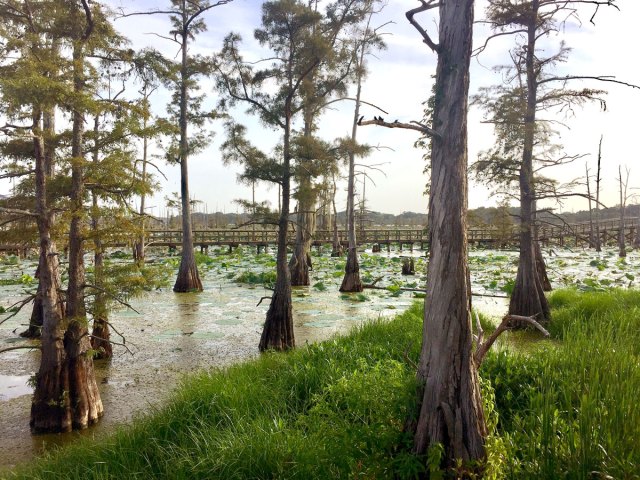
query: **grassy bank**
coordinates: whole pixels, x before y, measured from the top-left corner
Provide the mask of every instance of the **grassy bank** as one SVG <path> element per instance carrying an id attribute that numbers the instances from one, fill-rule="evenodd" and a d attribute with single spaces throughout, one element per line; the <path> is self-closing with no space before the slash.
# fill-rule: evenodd
<path id="1" fill-rule="evenodd" d="M 302 348 L 287 355 L 274 354 L 219 372 L 201 373 L 188 379 L 168 406 L 99 443 L 83 442 L 14 472 L 16 478 L 68 479 L 145 478 L 206 479 L 327 478 L 413 478 L 423 461 L 402 452 L 407 442 L 401 428 L 412 407 L 414 386 L 414 366 L 420 346 L 421 306 L 415 306 L 389 323 L 371 323 L 342 338 Z M 552 333 L 558 340 L 526 355 L 510 352 L 490 353 L 482 368 L 489 410 L 498 411 L 498 438 L 491 443 L 492 462 L 508 478 L 606 478 L 606 474 L 618 479 L 638 478 L 637 467 L 640 463 L 640 409 L 636 398 L 640 390 L 640 293 L 632 291 L 580 294 L 573 290 L 554 293 Z M 494 399 L 486 379 L 490 379 L 495 395 Z"/>
<path id="2" fill-rule="evenodd" d="M 551 334 L 560 342 L 553 342 L 532 355 L 505 352 L 489 355 L 482 368 L 482 377 L 490 379 L 495 390 L 496 408 L 499 413 L 499 431 L 507 451 L 505 472 L 509 478 L 554 479 L 640 479 L 640 345 L 640 292 L 631 290 L 581 293 L 574 290 L 561 290 L 551 295 L 552 315 Z"/>

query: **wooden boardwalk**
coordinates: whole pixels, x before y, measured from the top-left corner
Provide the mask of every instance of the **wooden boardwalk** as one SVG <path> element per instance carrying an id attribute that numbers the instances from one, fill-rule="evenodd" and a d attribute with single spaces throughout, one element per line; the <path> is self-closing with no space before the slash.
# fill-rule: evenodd
<path id="1" fill-rule="evenodd" d="M 206 250 L 212 246 L 227 246 L 231 248 L 243 245 L 261 248 L 276 245 L 278 232 L 274 229 L 265 229 L 261 228 L 245 229 L 216 229 L 194 230 L 194 246 Z M 357 231 L 358 244 L 377 244 L 388 249 L 393 244 L 405 249 L 423 248 L 429 243 L 425 228 L 373 228 Z M 539 228 L 538 236 L 542 246 L 585 246 L 589 245 L 590 229 L 589 223 L 557 225 L 544 225 Z M 518 232 L 517 227 L 500 231 L 494 228 L 472 228 L 468 230 L 468 240 L 471 245 L 491 247 L 502 247 L 518 245 Z M 182 234 L 180 230 L 149 230 L 146 235 L 146 246 L 177 248 L 181 246 Z M 620 228 L 618 220 L 600 221 L 600 235 L 602 244 L 616 244 Z M 29 250 L 37 247 L 36 239 L 26 240 L 20 244 L 3 241 L 0 231 L 0 251 L 24 254 Z M 636 216 L 625 220 L 625 236 L 628 244 L 633 244 L 640 222 Z M 333 230 L 317 230 L 314 235 L 312 243 L 315 247 L 333 243 Z M 104 239 L 106 245 L 113 247 L 126 247 L 133 244 L 133 239 L 118 238 Z M 347 245 L 347 232 L 341 229 L 338 234 L 342 245 Z M 293 244 L 295 240 L 295 233 L 293 229 L 288 233 L 288 243 Z"/>

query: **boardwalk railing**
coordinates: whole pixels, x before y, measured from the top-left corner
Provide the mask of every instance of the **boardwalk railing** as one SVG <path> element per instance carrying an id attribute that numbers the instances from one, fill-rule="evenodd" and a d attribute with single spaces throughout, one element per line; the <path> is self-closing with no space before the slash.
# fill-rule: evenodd
<path id="1" fill-rule="evenodd" d="M 277 230 L 273 229 L 255 228 L 257 229 L 217 229 L 193 230 L 194 245 L 198 247 L 251 245 L 260 247 L 277 244 Z M 411 246 L 417 244 L 423 248 L 428 242 L 428 234 L 424 228 L 375 228 L 357 231 L 358 244 L 369 244 Z M 575 224 L 555 225 L 542 225 L 538 227 L 538 238 L 543 245 L 580 245 L 589 244 L 591 231 L 589 222 Z M 469 243 L 475 245 L 496 246 L 517 245 L 519 240 L 519 227 L 505 229 L 487 228 L 470 228 L 467 235 Z M 182 230 L 148 230 L 146 234 L 146 245 L 151 246 L 179 247 L 182 243 Z M 617 241 L 620 228 L 620 220 L 605 220 L 600 222 L 599 232 L 602 245 Z M 0 251 L 10 251 L 25 252 L 30 248 L 37 248 L 37 239 L 18 242 L 2 239 L 4 232 L 0 231 Z M 636 237 L 640 222 L 637 216 L 625 219 L 625 237 L 630 244 Z M 330 230 L 319 230 L 314 233 L 313 244 L 317 246 L 333 243 L 334 232 Z M 120 235 L 102 239 L 106 245 L 114 247 L 123 247 L 133 244 L 134 239 Z M 347 232 L 340 229 L 338 236 L 342 244 L 346 246 Z M 296 234 L 292 228 L 288 233 L 288 244 L 294 244 Z"/>

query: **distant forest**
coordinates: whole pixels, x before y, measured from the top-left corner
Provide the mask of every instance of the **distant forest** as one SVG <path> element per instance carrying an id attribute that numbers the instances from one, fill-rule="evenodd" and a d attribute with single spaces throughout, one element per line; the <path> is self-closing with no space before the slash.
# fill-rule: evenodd
<path id="1" fill-rule="evenodd" d="M 367 211 L 363 214 L 356 212 L 357 223 L 360 228 L 372 228 L 376 226 L 417 227 L 427 225 L 427 213 L 405 212 L 397 215 L 372 211 Z M 210 228 L 228 228 L 241 227 L 249 222 L 249 213 L 203 213 L 197 212 L 192 214 L 195 229 Z M 497 223 L 498 219 L 503 219 L 506 213 L 514 224 L 518 224 L 518 207 L 482 207 L 474 209 L 468 211 L 470 227 L 478 227 Z M 572 224 L 576 223 L 589 222 L 589 210 L 582 210 L 577 212 L 565 212 L 557 214 L 542 212 L 539 216 L 540 220 L 547 223 L 560 224 L 564 222 Z M 600 209 L 600 220 L 618 219 L 620 215 L 619 206 Z M 180 221 L 179 216 L 172 216 L 167 219 L 157 219 L 156 228 L 164 228 L 168 221 L 169 227 L 179 229 Z M 640 217 L 640 204 L 626 206 L 625 217 Z M 345 210 L 338 213 L 338 228 L 344 228 L 346 217 Z M 323 215 L 319 214 L 318 229 L 328 229 L 328 219 L 324 219 Z"/>

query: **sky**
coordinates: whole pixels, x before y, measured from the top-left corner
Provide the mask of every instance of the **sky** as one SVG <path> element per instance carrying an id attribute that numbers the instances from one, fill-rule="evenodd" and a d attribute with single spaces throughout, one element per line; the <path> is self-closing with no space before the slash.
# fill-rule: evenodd
<path id="1" fill-rule="evenodd" d="M 640 91 L 606 84 L 608 91 L 606 112 L 597 105 L 592 105 L 555 118 L 569 128 L 560 128 L 562 141 L 568 154 L 583 154 L 587 155 L 571 165 L 548 171 L 548 175 L 566 182 L 584 175 L 586 161 L 593 174 L 595 170 L 598 142 L 603 135 L 602 201 L 609 207 L 619 203 L 617 189 L 618 165 L 630 168 L 630 187 L 640 187 L 640 170 L 634 138 L 639 135 L 637 114 L 640 110 Z M 368 58 L 369 73 L 363 86 L 362 98 L 390 112 L 384 117 L 406 121 L 422 119 L 423 102 L 430 96 L 437 56 L 421 41 L 421 37 L 405 18 L 406 11 L 419 5 L 417 0 L 390 0 L 383 11 L 374 18 L 373 25 L 388 24 L 384 27 L 387 49 Z M 617 79 L 640 85 L 640 72 L 635 32 L 640 14 L 640 0 L 618 0 L 620 11 L 610 8 L 601 8 L 593 26 L 589 21 L 594 9 L 588 5 L 580 8 L 582 24 L 570 21 L 557 37 L 549 39 L 549 45 L 563 38 L 572 51 L 561 73 L 577 75 L 614 75 Z M 413 147 L 419 135 L 414 131 L 369 126 L 358 129 L 358 141 L 378 147 L 363 163 L 378 166 L 383 172 L 371 170 L 366 187 L 367 206 L 370 210 L 398 214 L 404 211 L 426 212 L 428 200 L 424 195 L 425 185 L 423 151 Z M 237 183 L 238 166 L 222 166 L 219 145 L 223 141 L 222 122 L 214 122 L 208 127 L 214 139 L 206 150 L 189 160 L 191 196 L 202 202 L 195 210 L 235 212 L 240 210 L 234 199 L 251 197 L 250 188 Z M 204 15 L 208 30 L 196 37 L 192 51 L 210 56 L 221 48 L 223 38 L 231 31 L 240 33 L 244 40 L 243 54 L 249 59 L 258 59 L 262 53 L 253 36 L 253 30 L 259 26 L 261 0 L 235 0 L 230 4 L 214 8 Z M 115 21 L 115 27 L 131 40 L 134 50 L 150 46 L 173 58 L 178 52 L 176 45 L 157 36 L 169 34 L 170 26 L 166 15 L 124 17 Z M 491 69 L 495 65 L 508 63 L 508 50 L 514 42 L 507 37 L 491 43 L 483 54 L 471 61 L 471 95 L 480 88 L 499 83 L 502 78 Z M 353 110 L 353 102 L 343 102 L 324 115 L 320 122 L 319 135 L 326 140 L 350 135 Z M 469 161 L 473 161 L 481 151 L 494 143 L 491 126 L 483 123 L 482 111 L 473 107 L 469 114 Z M 235 112 L 238 121 L 248 127 L 248 137 L 260 147 L 269 150 L 280 138 L 280 132 L 267 129 L 241 110 Z M 152 215 L 164 215 L 166 204 L 164 197 L 179 191 L 179 167 L 166 165 L 162 168 L 168 180 L 161 179 L 162 190 L 148 204 Z M 469 207 L 495 206 L 501 198 L 486 187 L 470 179 Z M 107 4 L 128 12 L 149 10 L 168 6 L 170 1 L 130 0 L 108 0 Z M 277 186 L 258 185 L 255 199 L 270 201 L 272 206 L 277 205 Z M 437 39 L 437 17 L 421 13 L 416 19 Z M 164 114 L 170 93 L 160 91 L 151 100 L 157 113 Z M 559 210 L 574 211 L 587 209 L 587 200 L 574 198 L 563 203 Z M 488 32 L 480 23 L 474 30 L 474 46 L 484 44 Z M 202 92 L 207 93 L 209 105 L 214 105 L 217 99 L 211 81 L 202 81 Z M 346 203 L 346 180 L 338 185 L 337 210 L 343 210 Z M 476 20 L 483 19 L 486 0 L 476 0 Z M 380 113 L 366 105 L 361 112 L 367 119 Z M 599 86 L 584 82 L 575 86 Z"/>

